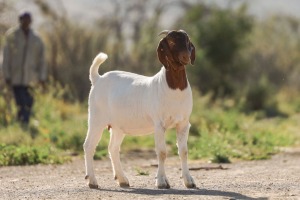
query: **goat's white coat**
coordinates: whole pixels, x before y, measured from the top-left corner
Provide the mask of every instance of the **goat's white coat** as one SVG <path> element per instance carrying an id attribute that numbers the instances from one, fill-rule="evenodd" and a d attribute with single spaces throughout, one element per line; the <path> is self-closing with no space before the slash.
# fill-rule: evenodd
<path id="1" fill-rule="evenodd" d="M 164 135 L 166 129 L 176 127 L 177 131 L 177 143 L 182 163 L 182 174 L 186 187 L 195 187 L 194 182 L 188 171 L 187 162 L 187 139 L 190 125 L 188 120 L 192 110 L 192 93 L 189 83 L 187 88 L 183 90 L 174 90 L 169 88 L 166 79 L 166 71 L 164 67 L 154 76 L 148 77 L 127 72 L 119 71 L 108 72 L 100 76 L 98 73 L 98 68 L 107 58 L 107 54 L 101 53 L 96 56 L 90 69 L 90 77 L 92 84 L 89 99 L 89 124 L 87 136 L 84 146 L 87 178 L 88 178 L 90 187 L 97 187 L 97 182 L 95 178 L 92 164 L 94 151 L 101 137 L 104 128 L 110 126 L 111 137 L 109 147 L 109 151 L 113 167 L 115 178 L 118 179 L 120 186 L 129 186 L 129 183 L 122 170 L 119 155 L 119 149 L 125 134 L 132 135 L 142 135 L 149 134 L 154 132 L 156 148 L 159 163 L 156 183 L 159 188 L 168 188 L 169 184 L 164 171 L 164 162 L 166 158 L 166 149 Z"/>

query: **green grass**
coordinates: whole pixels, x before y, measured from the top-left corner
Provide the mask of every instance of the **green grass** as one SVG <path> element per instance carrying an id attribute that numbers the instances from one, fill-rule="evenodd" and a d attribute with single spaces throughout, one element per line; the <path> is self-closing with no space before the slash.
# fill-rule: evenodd
<path id="1" fill-rule="evenodd" d="M 137 167 L 138 168 L 135 168 L 136 173 L 137 171 L 137 175 L 142 176 L 149 176 L 150 172 L 149 174 L 149 171 L 145 170 L 142 169 Z"/>
<path id="2" fill-rule="evenodd" d="M 237 159 L 252 160 L 269 158 L 272 154 L 277 153 L 279 147 L 297 145 L 295 142 L 299 135 L 296 129 L 299 127 L 297 120 L 300 120 L 299 115 L 291 113 L 289 117 L 284 118 L 280 117 L 268 118 L 260 118 L 261 114 L 258 112 L 253 112 L 249 114 L 245 114 L 239 110 L 239 106 L 233 105 L 227 107 L 226 102 L 217 102 L 214 104 L 210 104 L 206 98 L 198 98 L 194 100 L 194 110 L 191 118 L 191 122 L 193 126 L 189 142 L 190 152 L 190 157 L 193 159 L 207 158 L 214 162 L 230 162 L 231 159 Z"/>
<path id="3" fill-rule="evenodd" d="M 285 117 L 280 116 L 271 118 L 264 117 L 263 111 L 247 113 L 243 112 L 239 103 L 229 99 L 223 100 L 219 100 L 213 103 L 209 102 L 209 96 L 201 96 L 194 91 L 194 106 L 190 121 L 192 125 L 189 138 L 189 159 L 204 159 L 212 162 L 223 163 L 231 162 L 237 159 L 248 160 L 266 159 L 278 152 L 280 147 L 300 145 L 299 142 L 300 137 L 299 132 L 300 116 L 299 112 L 295 109 L 300 107 L 300 101 L 295 101 L 291 104 L 285 101 L 281 101 L 280 107 L 282 111 L 286 113 Z M 62 163 L 69 159 L 60 153 L 63 152 L 78 154 L 82 155 L 83 151 L 82 147 L 85 137 L 87 129 L 87 106 L 84 104 L 67 102 L 63 100 L 64 93 L 62 88 L 50 88 L 45 94 L 37 93 L 36 101 L 34 109 L 34 114 L 28 128 L 22 128 L 14 119 L 14 114 L 16 110 L 12 102 L 11 112 L 5 110 L 6 116 L 2 115 L 1 122 L 6 121 L 0 128 L 1 154 L 0 161 L 1 165 L 18 165 L 44 163 Z M 147 136 L 140 137 L 126 136 L 122 146 L 122 152 L 137 149 L 154 149 L 154 139 L 152 134 Z M 95 159 L 101 159 L 108 156 L 107 148 L 109 141 L 109 134 L 106 129 L 96 150 Z M 177 155 L 176 137 L 175 130 L 170 130 L 166 135 L 166 140 L 170 154 Z M 3 109 L 5 102 L 0 98 L 0 105 Z"/>
<path id="4" fill-rule="evenodd" d="M 70 158 L 65 156 L 59 155 L 62 153 L 54 149 L 49 146 L 23 146 L 7 145 L 3 144 L 1 145 L 0 146 L 0 166 L 21 165 L 43 164 L 60 164 L 70 160 Z"/>

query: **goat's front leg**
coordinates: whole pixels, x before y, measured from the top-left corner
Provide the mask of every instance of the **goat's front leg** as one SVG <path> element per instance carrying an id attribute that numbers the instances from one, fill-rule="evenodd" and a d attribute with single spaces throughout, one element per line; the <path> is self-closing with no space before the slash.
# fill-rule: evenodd
<path id="1" fill-rule="evenodd" d="M 156 186 L 160 189 L 166 189 L 170 188 L 169 182 L 168 181 L 166 177 L 164 164 L 165 164 L 166 157 L 166 153 L 165 134 L 165 129 L 160 125 L 158 125 L 155 129 L 154 138 L 155 136 L 155 142 L 156 152 L 158 159 L 158 169 L 156 179 Z"/>
<path id="2" fill-rule="evenodd" d="M 189 123 L 182 123 L 177 126 L 177 141 L 178 151 L 181 161 L 182 172 L 182 176 L 184 183 L 187 188 L 195 188 L 196 186 L 196 184 L 194 182 L 194 181 L 189 172 L 188 163 L 187 165 L 188 152 L 187 143 L 190 125 Z"/>

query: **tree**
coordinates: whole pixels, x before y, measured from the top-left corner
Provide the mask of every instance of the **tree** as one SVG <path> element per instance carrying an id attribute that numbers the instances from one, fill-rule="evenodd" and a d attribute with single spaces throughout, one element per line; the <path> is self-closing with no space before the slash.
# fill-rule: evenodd
<path id="1" fill-rule="evenodd" d="M 240 84 L 244 79 L 247 73 L 247 65 L 241 53 L 243 48 L 247 42 L 247 36 L 252 28 L 252 18 L 246 14 L 246 6 L 244 5 L 237 10 L 227 9 L 221 9 L 217 7 L 208 7 L 203 4 L 199 4 L 190 8 L 179 22 L 179 26 L 184 27 L 190 34 L 197 49 L 197 60 L 196 67 L 190 69 L 192 80 L 203 93 L 213 92 L 213 98 L 222 97 L 235 94 Z"/>

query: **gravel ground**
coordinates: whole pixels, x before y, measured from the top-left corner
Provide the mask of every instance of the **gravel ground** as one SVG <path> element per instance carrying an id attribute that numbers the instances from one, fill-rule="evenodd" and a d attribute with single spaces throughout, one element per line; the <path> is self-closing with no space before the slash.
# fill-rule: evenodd
<path id="1" fill-rule="evenodd" d="M 180 162 L 178 157 L 172 157 L 167 159 L 166 166 L 167 175 L 172 189 L 156 189 L 155 185 L 156 163 L 155 155 L 152 153 L 128 153 L 122 156 L 123 167 L 132 187 L 126 189 L 118 187 L 117 183 L 113 179 L 110 162 L 108 159 L 95 162 L 95 170 L 99 186 L 99 189 L 89 189 L 85 180 L 84 162 L 82 158 L 77 158 L 71 163 L 60 165 L 12 166 L 14 167 L 0 167 L 0 199 L 70 199 L 75 200 L 80 199 L 150 199 L 155 198 L 156 200 L 165 199 L 278 199 L 300 199 L 300 148 L 292 151 L 287 151 L 274 156 L 269 160 L 260 161 L 238 162 L 230 164 L 222 164 L 221 168 L 216 164 L 209 164 L 202 161 L 190 161 L 190 168 L 195 168 L 191 172 L 197 185 L 198 189 L 186 189 L 183 184 L 180 178 Z M 149 175 L 139 175 L 138 171 L 144 172 Z"/>

